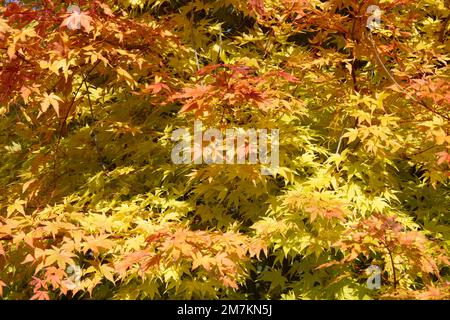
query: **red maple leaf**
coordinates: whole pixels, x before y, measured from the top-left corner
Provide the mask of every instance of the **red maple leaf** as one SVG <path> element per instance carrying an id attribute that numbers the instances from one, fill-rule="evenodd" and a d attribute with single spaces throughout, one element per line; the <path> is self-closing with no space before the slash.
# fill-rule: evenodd
<path id="1" fill-rule="evenodd" d="M 50 298 L 48 294 L 48 292 L 44 291 L 37 291 L 33 297 L 31 297 L 31 300 L 50 300 Z"/>
<path id="2" fill-rule="evenodd" d="M 442 152 L 437 153 L 437 157 L 438 155 L 439 157 L 437 164 L 439 165 L 445 163 L 445 162 L 450 163 L 450 154 L 444 151 Z"/>
<path id="3" fill-rule="evenodd" d="M 256 12 L 261 15 L 264 15 L 265 11 L 264 6 L 264 1 L 262 0 L 249 0 L 249 6 L 250 10 L 252 10 Z"/>

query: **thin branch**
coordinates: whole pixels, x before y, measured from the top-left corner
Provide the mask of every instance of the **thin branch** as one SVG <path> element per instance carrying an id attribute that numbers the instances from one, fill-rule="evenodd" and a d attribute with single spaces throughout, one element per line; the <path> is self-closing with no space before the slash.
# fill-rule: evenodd
<path id="1" fill-rule="evenodd" d="M 93 135 L 94 143 L 99 162 L 103 169 L 104 170 L 106 170 L 106 166 L 103 162 L 102 160 L 103 158 L 99 148 L 98 143 L 96 128 L 94 128 L 93 131 Z M 93 123 L 95 122 L 95 119 L 92 104 L 90 97 L 89 87 L 88 86 L 87 82 L 84 82 L 87 92 L 87 96 L 90 110 L 91 116 Z"/>
<path id="2" fill-rule="evenodd" d="M 444 43 L 446 32 L 447 26 L 450 20 L 450 16 L 449 16 L 444 20 L 444 24 L 443 22 L 441 30 L 440 32 L 439 41 L 442 43 Z"/>
<path id="3" fill-rule="evenodd" d="M 66 113 L 60 124 L 60 130 L 59 128 L 58 138 L 55 147 L 55 157 L 53 165 L 53 190 L 57 189 L 56 188 L 56 183 L 57 161 L 57 157 L 62 137 L 63 128 L 74 105 L 78 94 L 87 78 L 98 65 L 101 61 L 102 60 L 98 60 L 90 70 L 86 73 L 77 89 Z"/>
<path id="4" fill-rule="evenodd" d="M 394 84 L 405 94 L 407 98 L 412 100 L 418 103 L 423 107 L 433 113 L 449 121 L 450 121 L 450 117 L 442 114 L 430 107 L 422 100 L 418 99 L 415 97 L 409 92 L 404 89 L 396 80 L 391 73 L 387 68 L 381 59 L 377 49 L 371 33 L 369 31 L 369 38 L 374 50 L 374 52 L 379 63 L 382 67 L 387 75 Z"/>
<path id="5" fill-rule="evenodd" d="M 387 245 L 386 248 L 388 252 L 390 259 L 391 265 L 393 272 L 393 279 L 394 283 L 393 284 L 395 290 L 397 286 L 397 278 L 395 266 L 392 254 Z"/>

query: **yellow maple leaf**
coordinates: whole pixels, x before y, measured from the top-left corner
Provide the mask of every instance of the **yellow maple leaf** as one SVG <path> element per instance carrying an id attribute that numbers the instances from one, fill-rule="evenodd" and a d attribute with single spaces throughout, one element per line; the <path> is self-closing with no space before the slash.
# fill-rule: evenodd
<path id="1" fill-rule="evenodd" d="M 50 105 L 52 106 L 59 118 L 59 102 L 63 101 L 60 97 L 53 93 L 50 94 L 44 93 L 44 95 L 42 99 L 40 104 L 41 108 L 40 108 L 41 113 L 45 113 L 48 109 Z"/>

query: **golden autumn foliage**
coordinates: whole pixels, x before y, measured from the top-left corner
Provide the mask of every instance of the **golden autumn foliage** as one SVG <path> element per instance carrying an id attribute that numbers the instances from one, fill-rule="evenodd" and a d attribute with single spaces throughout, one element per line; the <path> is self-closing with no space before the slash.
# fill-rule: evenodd
<path id="1" fill-rule="evenodd" d="M 0 16 L 0 292 L 2 299 L 423 299 L 450 299 L 450 190 L 449 185 L 450 107 L 450 3 L 444 0 L 300 0 L 120 0 L 78 1 L 71 6 L 65 1 L 47 0 L 43 1 L 2 1 Z M 182 128 L 193 129 L 196 120 L 221 131 L 240 128 L 279 129 L 280 164 L 275 173 L 264 176 L 261 164 L 176 164 L 171 161 L 173 131 Z M 367 288 L 368 270 L 372 265 L 380 269 L 381 288 Z M 367 28 L 374 16 L 374 4 L 381 16 L 377 28 Z"/>

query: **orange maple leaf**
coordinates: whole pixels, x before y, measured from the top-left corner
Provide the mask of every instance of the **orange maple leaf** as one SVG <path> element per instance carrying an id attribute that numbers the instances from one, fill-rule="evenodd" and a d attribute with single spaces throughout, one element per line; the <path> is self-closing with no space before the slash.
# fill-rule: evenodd
<path id="1" fill-rule="evenodd" d="M 48 294 L 48 292 L 44 291 L 37 291 L 33 297 L 31 297 L 31 300 L 50 300 L 50 298 Z"/>
<path id="2" fill-rule="evenodd" d="M 450 163 L 450 154 L 444 151 L 442 152 L 437 153 L 437 156 L 439 156 L 439 158 L 437 162 L 438 165 L 440 165 L 446 162 L 449 163 Z"/>

